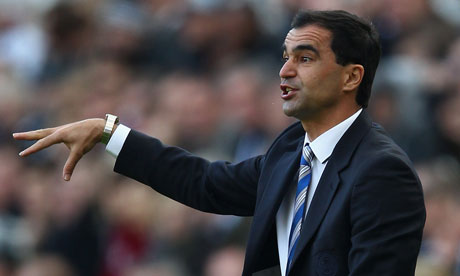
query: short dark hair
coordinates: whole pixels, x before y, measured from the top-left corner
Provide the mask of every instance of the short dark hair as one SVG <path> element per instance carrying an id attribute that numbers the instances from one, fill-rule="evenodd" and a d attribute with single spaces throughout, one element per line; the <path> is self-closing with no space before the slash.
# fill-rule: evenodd
<path id="1" fill-rule="evenodd" d="M 371 92 L 372 85 L 375 74 L 381 55 L 381 49 L 378 32 L 373 24 L 357 16 L 342 10 L 320 11 L 303 10 L 297 13 L 291 24 L 291 28 L 298 28 L 310 25 L 316 25 L 329 30 L 332 34 L 331 48 L 335 55 L 337 63 L 342 65 L 355 64 L 359 64 L 363 66 L 365 71 L 362 81 L 357 91 L 356 100 L 357 104 L 363 107 L 367 107 Z"/>

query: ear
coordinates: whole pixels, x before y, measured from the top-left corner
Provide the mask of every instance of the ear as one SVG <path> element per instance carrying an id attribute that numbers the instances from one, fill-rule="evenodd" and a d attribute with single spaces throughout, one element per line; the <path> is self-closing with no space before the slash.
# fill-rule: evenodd
<path id="1" fill-rule="evenodd" d="M 363 78 L 364 74 L 364 68 L 362 65 L 358 64 L 350 64 L 345 66 L 345 71 L 343 87 L 343 91 L 347 92 L 356 91 L 359 86 Z"/>

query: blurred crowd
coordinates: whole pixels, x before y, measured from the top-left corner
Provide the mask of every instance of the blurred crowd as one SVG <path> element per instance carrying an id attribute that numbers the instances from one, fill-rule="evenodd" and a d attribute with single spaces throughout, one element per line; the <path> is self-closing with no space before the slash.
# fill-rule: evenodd
<path id="1" fill-rule="evenodd" d="M 374 120 L 384 127 L 415 163 L 425 191 L 427 221 L 416 276 L 460 276 L 460 2 L 456 0 L 145 0 L 2 0 L 0 4 L 0 276 L 230 276 L 241 275 L 245 244 L 250 219 L 201 213 L 165 198 L 147 187 L 111 172 L 115 161 L 100 144 L 79 163 L 70 184 L 62 181 L 62 169 L 68 149 L 62 144 L 23 159 L 17 153 L 32 143 L 13 141 L 12 132 L 56 126 L 91 117 L 104 117 L 105 113 L 118 114 L 123 124 L 159 138 L 167 144 L 176 145 L 212 160 L 238 161 L 264 152 L 279 132 L 294 121 L 282 113 L 278 72 L 281 66 L 281 47 L 291 19 L 298 9 L 344 9 L 370 19 L 381 33 L 383 55 L 374 86 L 369 111 Z"/>

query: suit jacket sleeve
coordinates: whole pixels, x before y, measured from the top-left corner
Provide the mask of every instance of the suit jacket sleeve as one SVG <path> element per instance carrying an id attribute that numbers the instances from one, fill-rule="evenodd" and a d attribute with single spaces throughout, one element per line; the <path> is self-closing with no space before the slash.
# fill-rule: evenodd
<path id="1" fill-rule="evenodd" d="M 352 192 L 352 196 L 350 208 L 351 230 L 351 249 L 349 255 L 349 261 L 350 275 L 413 275 L 420 244 L 425 217 L 425 211 L 422 191 L 420 183 L 415 173 L 405 159 L 392 156 L 378 157 L 371 160 L 366 160 L 361 176 L 357 176 L 357 181 Z"/>
<path id="2" fill-rule="evenodd" d="M 264 157 L 258 156 L 236 164 L 222 161 L 210 162 L 202 158 L 195 156 L 184 150 L 177 147 L 165 146 L 157 139 L 145 135 L 132 129 L 117 159 L 114 170 L 119 173 L 143 183 L 153 188 L 164 195 L 191 207 L 203 211 L 221 214 L 230 214 L 244 216 L 249 216 L 253 215 L 256 198 L 258 178 Z"/>

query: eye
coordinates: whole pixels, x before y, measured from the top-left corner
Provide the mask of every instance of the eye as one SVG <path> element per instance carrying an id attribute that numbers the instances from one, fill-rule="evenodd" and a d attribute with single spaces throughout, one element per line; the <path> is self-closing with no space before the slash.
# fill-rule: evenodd
<path id="1" fill-rule="evenodd" d="M 281 59 L 283 62 L 287 62 L 289 58 L 287 55 L 283 55 Z"/>
<path id="2" fill-rule="evenodd" d="M 302 63 L 303 61 L 303 63 L 310 62 L 312 59 L 310 57 L 306 56 L 302 56 L 300 59 Z"/>

